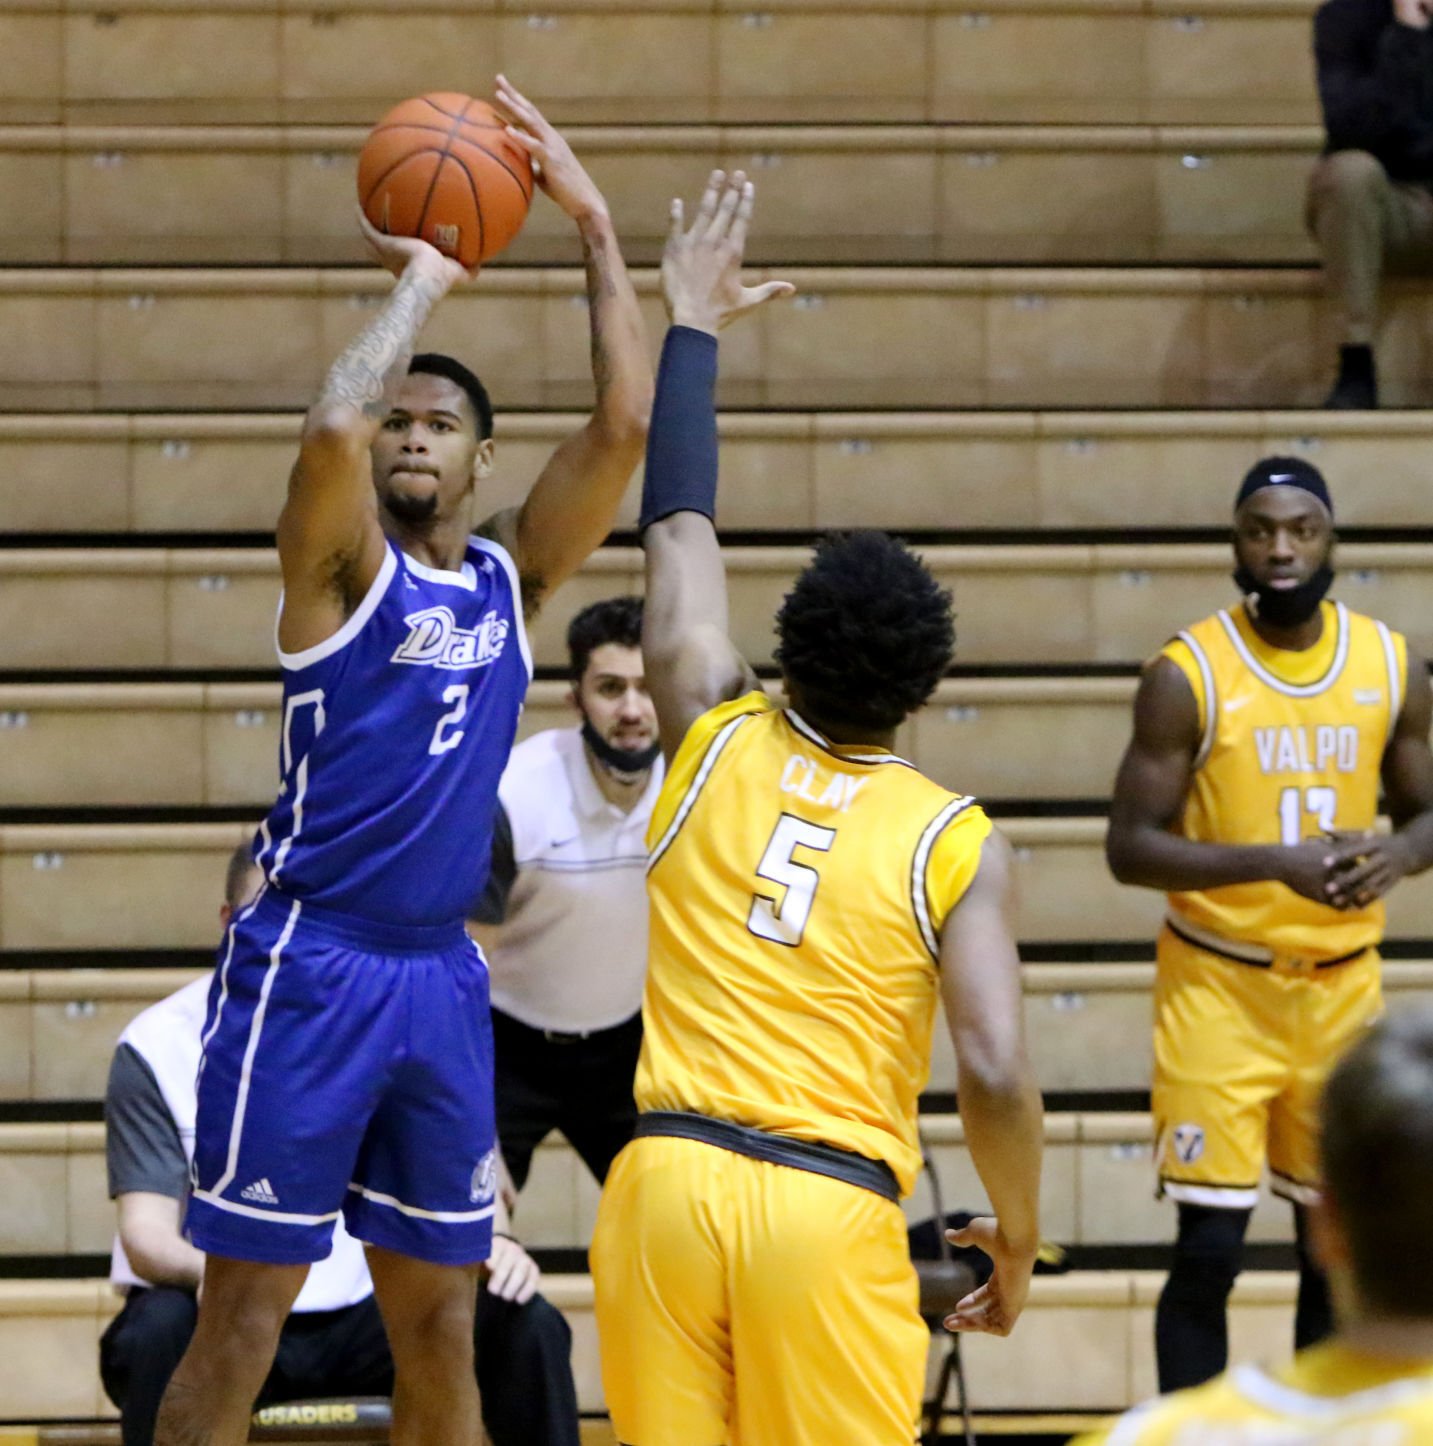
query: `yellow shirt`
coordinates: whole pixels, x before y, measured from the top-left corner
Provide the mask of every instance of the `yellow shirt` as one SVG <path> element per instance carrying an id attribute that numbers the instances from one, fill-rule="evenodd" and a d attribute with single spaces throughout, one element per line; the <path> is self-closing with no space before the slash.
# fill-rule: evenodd
<path id="1" fill-rule="evenodd" d="M 1193 840 L 1243 844 L 1292 844 L 1336 830 L 1367 830 L 1375 825 L 1383 754 L 1402 705 L 1406 667 L 1406 641 L 1380 622 L 1348 611 L 1342 604 L 1324 603 L 1320 643 L 1302 652 L 1279 651 L 1258 637 L 1242 607 L 1208 618 L 1183 631 L 1163 651 L 1187 676 L 1197 702 L 1202 739 L 1190 791 L 1176 831 Z M 1315 960 L 1335 958 L 1376 944 L 1383 934 L 1384 904 L 1341 912 L 1296 894 L 1280 882 L 1258 882 L 1169 895 L 1172 918 L 1229 940 Z"/>
<path id="2" fill-rule="evenodd" d="M 1071 1446 L 1420 1446 L 1433 1440 L 1433 1360 L 1417 1359 L 1399 1362 L 1358 1354 L 1336 1343 L 1327 1343 L 1301 1352 L 1289 1366 L 1271 1373 L 1254 1366 L 1241 1366 L 1204 1386 L 1149 1403 L 1126 1414 L 1110 1427 L 1079 1438 Z"/>
<path id="3" fill-rule="evenodd" d="M 890 1164 L 904 1194 L 912 1189 L 921 1164 L 916 1125 L 918 1098 L 928 1076 L 941 928 L 975 874 L 990 821 L 971 799 L 949 793 L 889 752 L 836 747 L 802 720 L 754 692 L 698 718 L 673 761 L 651 821 L 649 970 L 644 1005 L 645 1038 L 635 1087 L 638 1109 L 689 1111 L 852 1151 Z"/>

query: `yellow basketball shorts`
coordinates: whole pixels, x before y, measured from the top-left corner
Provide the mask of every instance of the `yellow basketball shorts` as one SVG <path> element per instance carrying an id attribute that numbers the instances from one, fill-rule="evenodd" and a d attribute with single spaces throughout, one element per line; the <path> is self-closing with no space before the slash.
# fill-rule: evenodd
<path id="1" fill-rule="evenodd" d="M 625 1446 L 910 1446 L 916 1437 L 930 1333 L 918 1314 L 918 1291 L 900 1206 L 858 1186 L 687 1139 L 645 1136 L 627 1145 L 613 1166 L 603 1191 L 591 1251 L 604 1388 L 616 1435 Z"/>
<path id="2" fill-rule="evenodd" d="M 1165 928 L 1157 943 L 1153 1099 L 1157 1165 L 1161 1194 L 1180 1202 L 1243 1209 L 1257 1204 L 1260 1177 L 1267 1160 L 1274 1192 L 1300 1204 L 1314 1199 L 1317 1176 L 1317 1110 L 1321 1088 L 1334 1063 L 1382 1011 L 1381 968 L 1376 950 L 1342 966 L 1294 973 L 1230 962 L 1184 941 Z"/>

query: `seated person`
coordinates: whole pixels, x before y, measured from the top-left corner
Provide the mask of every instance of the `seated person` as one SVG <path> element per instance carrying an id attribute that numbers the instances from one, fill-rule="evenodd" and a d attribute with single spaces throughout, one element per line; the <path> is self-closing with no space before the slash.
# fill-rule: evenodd
<path id="1" fill-rule="evenodd" d="M 1313 1245 L 1329 1281 L 1338 1325 L 1333 1338 L 1298 1353 L 1292 1363 L 1274 1372 L 1248 1365 L 1130 1412 L 1111 1430 L 1080 1439 L 1086 1446 L 1180 1446 L 1184 1443 L 1241 1443 L 1391 1446 L 1433 1441 L 1433 1236 L 1428 1227 L 1428 1201 L 1433 1189 L 1433 1010 L 1423 1007 L 1387 1017 L 1365 1034 L 1334 1069 L 1321 1100 L 1322 1198 L 1310 1208 Z"/>
<path id="2" fill-rule="evenodd" d="M 196 1111 L 196 1082 L 210 981 L 209 974 L 141 1013 L 122 1034 L 111 1069 L 106 1098 L 108 1184 L 119 1213 L 111 1279 L 126 1295 L 126 1303 L 101 1340 L 101 1373 L 106 1392 L 122 1413 L 123 1446 L 151 1446 L 160 1400 L 195 1328 L 205 1257 L 180 1234 Z M 560 1312 L 536 1293 L 539 1269 L 510 1233 L 506 1202 L 498 1191 L 493 1251 L 476 1316 L 476 1367 L 485 1427 L 495 1446 L 579 1446 L 577 1404 L 570 1362 L 570 1331 Z M 361 1244 L 346 1232 L 342 1218 L 336 1220 L 332 1255 L 313 1266 L 280 1339 L 276 1360 L 257 1404 L 341 1395 L 390 1395 L 395 1372 Z M 230 861 L 221 918 L 224 925 L 257 894 L 261 879 L 245 844 Z M 244 1193 L 273 1204 L 270 1184 L 258 1179 Z"/>

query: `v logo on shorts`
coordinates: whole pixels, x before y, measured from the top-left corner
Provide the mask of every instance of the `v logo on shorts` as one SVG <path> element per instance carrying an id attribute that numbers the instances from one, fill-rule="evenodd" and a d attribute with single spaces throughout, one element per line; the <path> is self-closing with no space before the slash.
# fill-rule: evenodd
<path id="1" fill-rule="evenodd" d="M 241 1192 L 241 1198 L 263 1204 L 278 1205 L 279 1200 L 266 1177 L 253 1183 Z"/>

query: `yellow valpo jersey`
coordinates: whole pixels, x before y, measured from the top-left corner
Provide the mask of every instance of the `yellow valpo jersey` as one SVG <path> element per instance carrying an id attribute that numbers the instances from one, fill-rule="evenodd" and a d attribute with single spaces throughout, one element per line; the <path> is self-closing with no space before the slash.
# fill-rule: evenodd
<path id="1" fill-rule="evenodd" d="M 1371 829 L 1376 820 L 1382 758 L 1402 706 L 1407 660 L 1405 640 L 1380 622 L 1325 601 L 1323 637 L 1312 649 L 1296 652 L 1274 649 L 1256 634 L 1243 608 L 1220 612 L 1183 631 L 1162 650 L 1187 676 L 1198 704 L 1202 744 L 1178 832 L 1195 841 L 1247 844 L 1295 844 L 1328 832 Z M 1304 898 L 1279 882 L 1259 882 L 1170 894 L 1171 916 L 1222 938 L 1316 961 L 1335 958 L 1377 944 L 1383 931 L 1384 904 L 1344 912 Z"/>
<path id="2" fill-rule="evenodd" d="M 1079 1438 L 1073 1446 L 1422 1446 L 1433 1439 L 1433 1360 L 1414 1360 L 1395 1363 L 1357 1353 L 1335 1342 L 1302 1351 L 1288 1367 L 1273 1373 L 1254 1366 L 1239 1367 L 1204 1386 L 1179 1393 L 1132 1410 L 1109 1429 Z"/>
<path id="3" fill-rule="evenodd" d="M 919 1094 L 928 1078 L 931 1036 L 938 995 L 937 960 L 941 927 L 973 878 L 991 823 L 971 799 L 953 795 L 889 752 L 836 747 L 798 717 L 755 692 L 709 711 L 694 723 L 675 756 L 649 828 L 649 966 L 644 1005 L 645 1034 L 635 1093 L 639 1109 L 698 1113 L 886 1161 L 908 1194 L 922 1165 L 916 1126 Z"/>

